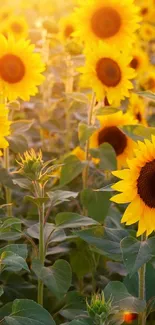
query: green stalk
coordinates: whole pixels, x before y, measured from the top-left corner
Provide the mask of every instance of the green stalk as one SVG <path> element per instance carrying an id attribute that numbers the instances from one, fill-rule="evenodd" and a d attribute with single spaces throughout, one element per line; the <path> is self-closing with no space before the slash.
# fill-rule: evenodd
<path id="1" fill-rule="evenodd" d="M 83 171 L 83 189 L 87 189 L 88 187 L 88 179 L 89 173 L 90 157 L 89 153 L 90 145 L 90 140 L 88 139 L 86 143 L 85 150 L 85 158 L 86 162 L 87 162 L 85 167 Z M 88 126 L 91 126 L 92 123 L 93 111 L 96 99 L 95 92 L 94 94 L 93 92 L 92 97 L 89 108 L 88 115 Z M 85 209 L 84 214 L 87 214 L 87 212 Z"/>
<path id="2" fill-rule="evenodd" d="M 146 294 L 145 290 L 146 286 L 145 280 L 146 270 L 146 264 L 145 264 L 140 268 L 139 273 L 139 299 L 144 300 L 146 299 Z M 140 312 L 138 319 L 138 324 L 141 325 L 145 325 L 146 323 L 146 313 L 145 311 L 141 313 Z M 147 238 L 145 234 L 144 233 L 141 237 L 141 241 L 145 241 Z"/>
<path id="3" fill-rule="evenodd" d="M 11 189 L 7 187 L 5 187 L 6 196 L 7 212 L 7 217 L 12 217 L 12 207 L 11 202 L 12 204 L 12 198 Z M 4 165 L 5 169 L 9 172 L 10 167 L 9 162 L 9 148 L 5 148 L 7 149 L 4 149 Z"/>
<path id="4" fill-rule="evenodd" d="M 45 252 L 44 235 L 44 220 L 45 208 L 43 203 L 40 208 L 39 206 L 39 258 L 42 265 L 44 265 L 45 256 Z M 43 307 L 43 297 L 44 285 L 41 279 L 39 279 L 38 282 L 38 304 L 42 305 Z M 41 191 L 41 197 L 44 197 L 44 189 L 42 186 Z"/>
<path id="5" fill-rule="evenodd" d="M 66 59 L 67 72 L 67 76 L 66 80 L 65 89 L 66 94 L 71 93 L 72 93 L 73 89 L 74 75 L 73 77 L 74 72 L 74 68 L 72 60 L 70 55 L 68 55 Z M 71 129 L 71 114 L 70 109 L 71 103 L 70 105 L 70 100 L 67 99 L 66 110 L 65 108 L 66 122 L 66 133 L 65 146 L 65 150 L 67 153 L 70 149 L 70 145 L 71 135 L 72 134 Z"/>

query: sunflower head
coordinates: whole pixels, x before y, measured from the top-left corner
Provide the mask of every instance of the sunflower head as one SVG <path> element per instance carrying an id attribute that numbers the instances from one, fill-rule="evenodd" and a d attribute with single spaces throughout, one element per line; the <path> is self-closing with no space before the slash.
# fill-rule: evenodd
<path id="1" fill-rule="evenodd" d="M 142 89 L 147 90 L 154 92 L 155 92 L 155 70 L 154 68 L 150 68 L 147 73 L 146 75 L 142 76 L 141 77 L 139 81 L 140 85 Z"/>
<path id="2" fill-rule="evenodd" d="M 26 38 L 28 36 L 28 32 L 29 28 L 25 18 L 21 16 L 11 16 L 6 22 L 4 26 L 3 27 L 3 32 L 6 37 L 11 34 L 12 35 L 13 35 L 16 40 L 23 38 Z"/>
<path id="3" fill-rule="evenodd" d="M 7 41 L 1 34 L 0 39 L 0 82 L 2 86 L 4 94 L 9 100 L 15 100 L 18 98 L 25 100 L 29 100 L 31 96 L 35 95 L 37 92 L 37 87 L 43 82 L 44 78 L 41 73 L 44 71 L 44 65 L 39 54 L 34 53 L 34 46 L 30 45 L 29 41 L 26 41 L 22 39 L 17 41 L 12 37 L 9 37 Z"/>
<path id="4" fill-rule="evenodd" d="M 133 114 L 134 119 L 136 119 L 139 123 L 145 125 L 143 126 L 147 126 L 147 122 L 145 116 L 145 107 L 146 105 L 144 99 L 136 94 L 137 93 L 132 93 L 129 100 L 128 111 L 132 116 Z"/>
<path id="5" fill-rule="evenodd" d="M 155 37 L 155 26 L 151 24 L 147 23 L 143 23 L 141 26 L 139 33 L 140 38 L 145 41 L 148 42 L 154 39 Z"/>
<path id="6" fill-rule="evenodd" d="M 76 34 L 82 41 L 87 42 L 88 36 L 89 34 L 89 40 L 88 42 L 101 40 L 109 43 L 118 45 L 118 46 L 123 48 L 127 44 L 131 44 L 134 38 L 133 36 L 138 27 L 138 23 L 140 19 L 138 12 L 138 7 L 136 7 L 132 0 L 121 1 L 117 0 L 109 0 L 107 4 L 107 0 L 89 0 L 85 1 L 79 0 L 79 7 L 75 9 L 74 19 L 75 19 L 77 30 Z"/>
<path id="7" fill-rule="evenodd" d="M 43 166 L 42 153 L 41 151 L 37 153 L 33 150 L 35 149 L 31 149 L 30 151 L 26 151 L 23 156 L 19 155 L 19 161 L 17 161 L 20 167 L 20 169 L 18 172 L 18 173 L 23 175 L 29 179 L 33 181 L 38 180 Z"/>
<path id="8" fill-rule="evenodd" d="M 148 55 L 144 50 L 139 47 L 134 47 L 132 53 L 132 59 L 130 63 L 130 67 L 134 69 L 138 75 L 140 75 L 144 73 L 148 69 L 149 65 L 149 60 Z"/>
<path id="9" fill-rule="evenodd" d="M 4 106 L 6 105 L 0 104 L 0 149 L 4 149 L 7 148 L 9 144 L 6 138 L 6 137 L 10 135 L 10 126 L 11 122 L 8 119 L 8 109 Z M 0 154 L 1 156 L 1 152 L 0 150 Z"/>
<path id="10" fill-rule="evenodd" d="M 103 42 L 99 42 L 97 48 L 95 43 L 93 47 L 86 47 L 85 53 L 86 55 L 86 63 L 83 68 L 79 69 L 83 74 L 81 77 L 81 85 L 84 86 L 90 87 L 94 90 L 96 94 L 97 100 L 102 101 L 106 97 L 110 105 L 119 106 L 121 99 L 122 101 L 125 97 L 129 97 L 129 90 L 133 88 L 133 86 L 130 79 L 134 78 L 135 74 L 134 70 L 129 66 L 131 59 L 126 52 L 121 52 L 115 47 L 111 47 L 108 45 L 103 44 Z"/>
<path id="11" fill-rule="evenodd" d="M 59 24 L 59 28 L 60 34 L 59 32 L 59 37 L 62 42 L 66 42 L 71 39 L 73 38 L 73 34 L 75 31 L 75 23 L 72 15 L 68 15 L 70 16 L 63 17 L 60 19 Z"/>
<path id="12" fill-rule="evenodd" d="M 121 192 L 121 193 L 114 196 L 111 200 L 117 203 L 130 203 L 127 208 L 123 216 L 122 222 L 127 224 L 125 225 L 130 225 L 138 222 L 138 229 L 137 236 L 139 236 L 146 232 L 147 236 L 151 234 L 155 229 L 155 217 L 154 219 L 155 211 L 155 151 L 155 136 L 152 136 L 152 141 L 146 140 L 144 142 L 139 142 L 136 150 L 135 151 L 135 158 L 128 161 L 129 169 L 113 172 L 114 175 L 122 180 L 111 187 L 115 190 Z"/>
<path id="13" fill-rule="evenodd" d="M 104 143 L 109 143 L 113 148 L 116 154 L 118 168 L 122 168 L 121 167 L 126 165 L 126 159 L 133 156 L 133 150 L 135 146 L 135 144 L 133 140 L 132 140 L 120 129 L 122 126 L 136 124 L 136 120 L 128 113 L 124 114 L 120 111 L 118 112 L 113 114 L 101 116 L 97 116 L 100 123 L 100 128 L 96 131 L 94 133 L 90 138 L 90 148 L 97 148 Z"/>

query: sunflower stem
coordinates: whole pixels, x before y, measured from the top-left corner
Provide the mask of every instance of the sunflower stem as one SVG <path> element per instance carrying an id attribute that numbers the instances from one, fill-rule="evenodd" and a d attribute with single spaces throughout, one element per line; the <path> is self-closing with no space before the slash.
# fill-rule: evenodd
<path id="1" fill-rule="evenodd" d="M 66 59 L 67 71 L 67 75 L 65 89 L 66 95 L 68 95 L 68 93 L 72 93 L 73 89 L 73 83 L 74 79 L 73 74 L 74 70 L 73 67 L 73 63 L 69 54 Z M 67 100 L 68 105 L 66 105 L 65 115 L 66 117 L 66 131 L 65 146 L 65 150 L 67 153 L 70 149 L 71 130 L 71 117 L 70 106 L 70 102 L 71 101 Z"/>
<path id="2" fill-rule="evenodd" d="M 144 300 L 146 299 L 145 294 L 145 284 L 146 286 L 145 282 L 146 268 L 146 264 L 144 264 L 140 269 L 138 274 L 139 276 L 139 299 Z M 140 312 L 138 319 L 138 325 L 145 325 L 146 323 L 146 313 L 145 311 L 141 313 Z M 141 237 L 141 241 L 145 241 L 147 238 L 145 234 L 144 233 Z"/>
<path id="3" fill-rule="evenodd" d="M 12 204 L 11 206 L 12 201 L 12 197 L 10 188 L 6 187 L 5 188 L 6 196 L 7 212 L 7 217 L 12 217 Z M 7 149 L 4 149 L 4 165 L 5 169 L 9 172 L 10 167 L 9 160 L 9 148 L 5 148 Z"/>
<path id="4" fill-rule="evenodd" d="M 86 142 L 85 151 L 85 158 L 86 164 L 83 170 L 83 176 L 82 174 L 83 182 L 83 190 L 88 188 L 88 179 L 89 173 L 90 157 L 89 153 L 90 145 L 90 141 L 89 138 Z M 87 122 L 88 127 L 91 126 L 92 123 L 93 111 L 96 99 L 96 96 L 94 92 L 93 92 L 91 101 L 89 106 L 88 115 L 88 124 Z M 84 208 L 83 212 L 85 216 L 86 214 L 87 216 L 87 209 Z"/>

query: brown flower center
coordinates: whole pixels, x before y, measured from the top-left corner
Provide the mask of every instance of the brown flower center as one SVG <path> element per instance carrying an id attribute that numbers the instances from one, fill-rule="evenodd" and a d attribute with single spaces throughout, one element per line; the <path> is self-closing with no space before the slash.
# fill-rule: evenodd
<path id="1" fill-rule="evenodd" d="M 146 16 L 144 15 L 148 14 L 148 10 L 149 11 L 147 7 L 143 8 L 141 10 L 141 15 Z"/>
<path id="2" fill-rule="evenodd" d="M 18 33 L 17 34 L 22 32 L 23 31 L 23 27 L 21 26 L 22 25 L 17 22 L 13 22 L 15 23 L 12 23 L 10 27 L 11 27 L 11 29 L 14 33 Z"/>
<path id="3" fill-rule="evenodd" d="M 139 66 L 139 62 L 138 58 L 134 57 L 131 62 L 130 65 L 130 67 L 136 70 Z"/>
<path id="4" fill-rule="evenodd" d="M 136 119 L 140 122 L 142 121 L 142 117 L 140 112 L 139 111 L 136 115 Z"/>
<path id="5" fill-rule="evenodd" d="M 151 90 L 155 88 L 155 79 L 150 77 L 148 80 L 147 87 L 150 91 Z"/>
<path id="6" fill-rule="evenodd" d="M 91 26 L 94 33 L 97 37 L 104 39 L 111 37 L 117 34 L 120 29 L 121 25 L 121 18 L 118 12 L 113 8 L 106 6 L 108 7 L 103 7 L 98 9 L 93 15 L 91 19 Z"/>
<path id="7" fill-rule="evenodd" d="M 98 135 L 98 144 L 100 145 L 106 142 L 110 144 L 113 148 L 115 151 L 117 156 L 123 153 L 127 145 L 127 138 L 125 134 L 115 126 L 110 126 L 112 127 L 107 127 L 101 130 L 100 131 Z"/>
<path id="8" fill-rule="evenodd" d="M 146 163 L 144 167 L 142 167 L 140 174 L 138 178 L 137 183 L 138 193 L 140 197 L 146 205 L 147 206 L 151 208 L 155 208 L 155 160 Z"/>
<path id="9" fill-rule="evenodd" d="M 121 79 L 121 71 L 119 65 L 113 60 L 109 58 L 101 58 L 97 63 L 96 68 L 96 72 L 99 79 L 105 86 L 110 87 L 114 87 L 118 85 Z"/>
<path id="10" fill-rule="evenodd" d="M 21 59 L 17 56 L 13 54 L 7 54 L 0 58 L 0 75 L 3 80 L 9 83 L 13 84 L 21 81 L 23 78 L 25 74 L 25 67 Z"/>
<path id="11" fill-rule="evenodd" d="M 66 38 L 72 37 L 71 36 L 71 35 L 74 31 L 74 29 L 72 25 L 67 25 L 64 31 L 64 34 Z"/>

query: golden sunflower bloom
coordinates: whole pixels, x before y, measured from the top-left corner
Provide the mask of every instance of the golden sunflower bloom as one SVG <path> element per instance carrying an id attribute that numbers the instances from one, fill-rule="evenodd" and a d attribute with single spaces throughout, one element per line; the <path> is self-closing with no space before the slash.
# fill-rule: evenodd
<path id="1" fill-rule="evenodd" d="M 6 105 L 0 104 L 0 149 L 4 149 L 8 147 L 8 141 L 4 138 L 10 135 L 10 126 L 11 122 L 8 119 L 8 109 L 4 106 Z M 0 155 L 2 154 L 0 150 Z"/>
<path id="2" fill-rule="evenodd" d="M 133 40 L 134 36 L 134 32 L 138 29 L 138 22 L 141 20 L 138 14 L 139 8 L 134 5 L 133 0 L 120 1 L 118 0 L 109 0 L 107 3 L 107 0 L 89 0 L 83 1 L 79 0 L 79 7 L 75 9 L 75 15 L 74 13 L 75 20 L 77 27 L 77 31 L 75 35 L 85 42 L 88 40 L 92 41 L 101 40 L 118 46 L 123 48 L 130 45 Z"/>
<path id="3" fill-rule="evenodd" d="M 98 116 L 98 119 L 100 122 L 101 127 L 96 131 L 94 133 L 90 138 L 90 148 L 97 148 L 104 143 L 108 143 L 112 146 L 115 151 L 117 157 L 117 161 L 118 169 L 126 165 L 126 162 L 127 158 L 131 158 L 133 155 L 133 150 L 135 147 L 135 143 L 133 140 L 126 136 L 124 132 L 119 129 L 119 127 L 123 127 L 122 126 L 135 124 L 138 123 L 134 119 L 129 113 L 123 114 L 121 110 L 118 112 L 113 114 L 102 116 Z"/>
<path id="4" fill-rule="evenodd" d="M 15 100 L 18 98 L 25 100 L 29 100 L 31 96 L 35 95 L 38 91 L 37 87 L 43 82 L 44 78 L 42 74 L 41 74 L 44 70 L 44 64 L 42 63 L 40 55 L 34 52 L 34 46 L 30 45 L 29 41 L 22 40 L 15 41 L 13 37 L 11 37 L 7 40 L 2 35 L 0 38 L 0 82 L 4 92 L 4 96 L 5 96 L 10 100 Z"/>
<path id="5" fill-rule="evenodd" d="M 79 160 L 84 161 L 85 159 L 85 153 L 78 145 L 73 151 L 72 149 L 71 155 L 75 155 Z"/>
<path id="6" fill-rule="evenodd" d="M 140 13 L 142 20 L 148 22 L 152 21 L 153 5 L 153 1 L 151 0 L 140 0 L 138 1 L 137 2 L 137 3 L 140 7 Z"/>
<path id="7" fill-rule="evenodd" d="M 59 37 L 62 42 L 66 42 L 68 40 L 73 38 L 73 32 L 75 32 L 75 24 L 74 19 L 72 15 L 71 15 L 64 17 L 60 19 L 59 24 Z"/>
<path id="8" fill-rule="evenodd" d="M 15 16 L 11 16 L 6 22 L 6 23 L 3 28 L 3 33 L 8 37 L 9 34 L 13 35 L 16 40 L 23 38 L 25 38 L 29 35 L 28 34 L 29 27 L 24 17 Z"/>
<path id="9" fill-rule="evenodd" d="M 153 40 L 155 37 L 155 26 L 148 23 L 145 23 L 141 25 L 141 27 L 139 31 L 139 35 L 141 39 L 147 42 Z"/>
<path id="10" fill-rule="evenodd" d="M 143 73 L 148 70 L 149 64 L 149 58 L 147 54 L 144 50 L 139 47 L 134 47 L 132 51 L 132 59 L 130 63 L 130 68 L 131 66 L 134 70 L 135 68 L 136 73 L 139 75 Z"/>
<path id="11" fill-rule="evenodd" d="M 0 16 L 0 24 L 4 23 L 13 13 L 13 11 L 11 7 L 10 6 L 6 6 L 2 7 L 1 5 Z"/>
<path id="12" fill-rule="evenodd" d="M 119 52 L 117 48 L 113 47 L 103 44 L 103 42 L 99 42 L 98 46 L 96 48 L 95 43 L 93 48 L 86 48 L 86 62 L 85 66 L 79 69 L 83 74 L 81 77 L 81 86 L 88 86 L 92 88 L 96 93 L 97 100 L 103 100 L 106 95 L 108 101 L 110 105 L 114 105 L 119 106 L 121 99 L 122 101 L 125 97 L 129 97 L 129 90 L 133 88 L 133 84 L 129 80 L 135 77 L 135 72 L 129 65 L 131 61 L 131 57 L 126 53 Z"/>
<path id="13" fill-rule="evenodd" d="M 155 92 L 155 70 L 152 66 L 152 68 L 150 68 L 147 74 L 147 75 L 142 76 L 139 80 L 140 85 L 144 90 L 148 90 L 154 92 Z"/>
<path id="14" fill-rule="evenodd" d="M 155 190 L 154 186 L 155 182 L 155 136 L 152 136 L 152 142 L 148 140 L 145 140 L 145 143 L 141 142 L 138 142 L 138 149 L 135 150 L 136 157 L 128 161 L 129 168 L 121 171 L 117 171 L 113 172 L 114 175 L 121 179 L 121 181 L 117 182 L 112 188 L 122 193 L 114 196 L 111 200 L 117 203 L 130 203 L 126 210 L 124 214 L 121 222 L 130 225 L 138 222 L 138 229 L 137 236 L 139 236 L 146 232 L 147 236 L 151 234 L 155 229 L 155 194 L 154 196 Z"/>
<path id="15" fill-rule="evenodd" d="M 143 126 L 147 126 L 148 125 L 145 117 L 145 102 L 143 98 L 138 96 L 136 93 L 132 93 L 129 100 L 128 111 L 134 118 L 135 119 L 137 119 L 139 123 L 145 125 Z"/>

